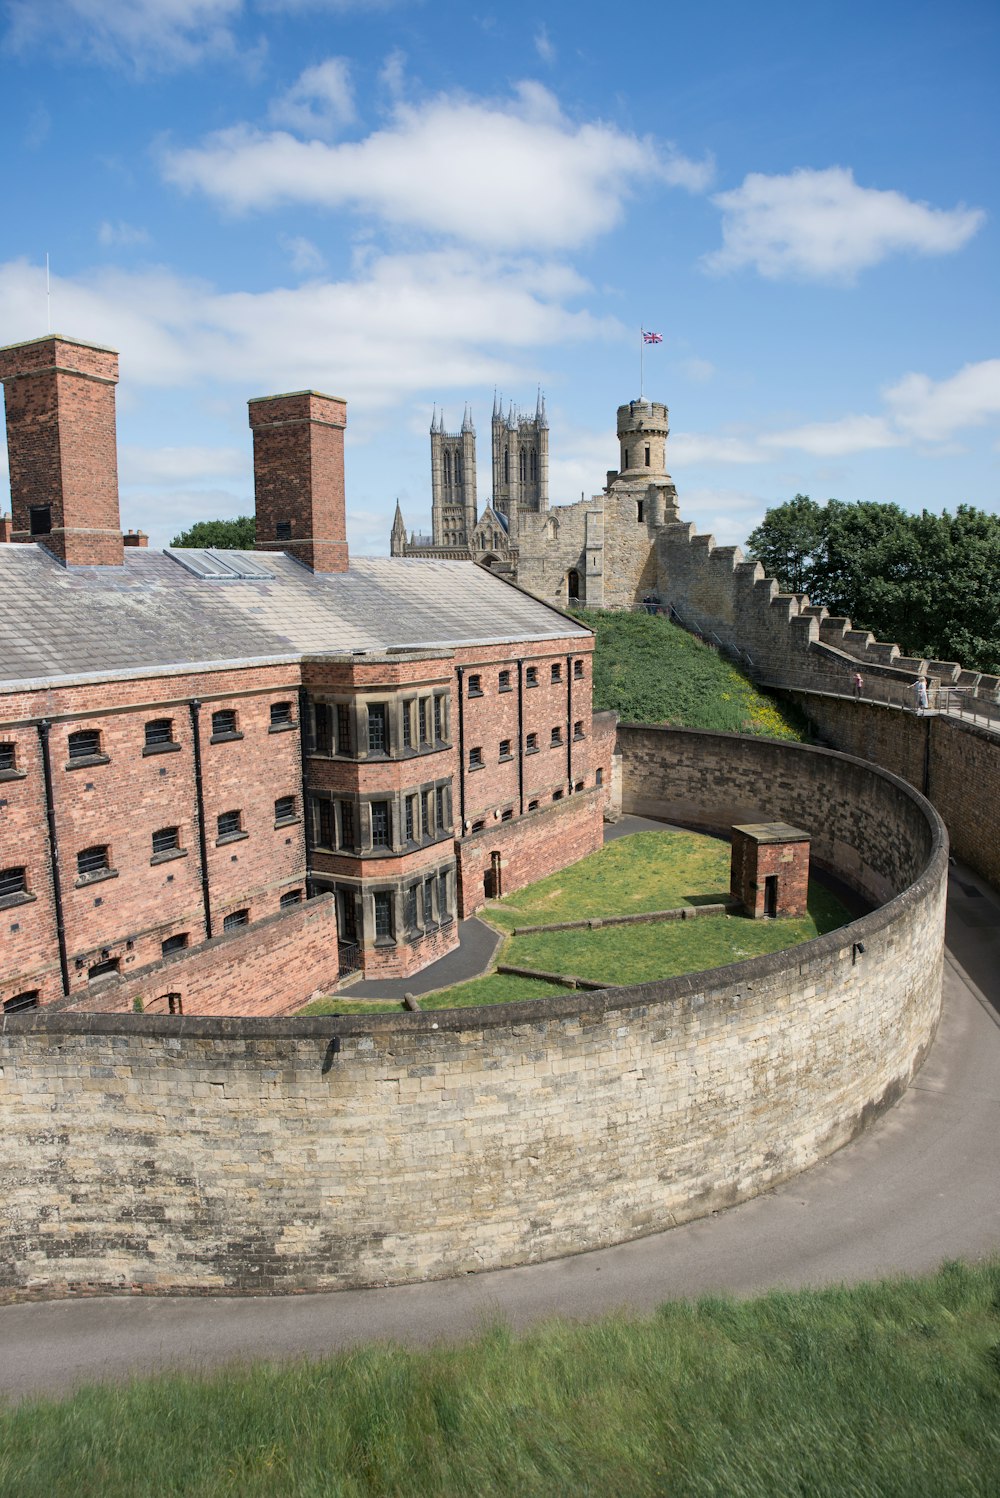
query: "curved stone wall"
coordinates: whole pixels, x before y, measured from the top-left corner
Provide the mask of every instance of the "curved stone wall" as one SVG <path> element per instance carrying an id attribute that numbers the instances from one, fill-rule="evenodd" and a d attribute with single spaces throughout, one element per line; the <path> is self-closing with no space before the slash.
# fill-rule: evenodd
<path id="1" fill-rule="evenodd" d="M 853 925 L 792 951 L 657 984 L 486 1009 L 340 1019 L 228 1019 L 39 1013 L 5 1017 L 0 1043 L 0 1284 L 7 1295 L 113 1290 L 245 1292 L 381 1284 L 526 1262 L 628 1239 L 734 1203 L 804 1168 L 845 1142 L 903 1091 L 932 1039 L 939 1011 L 947 853 L 942 824 L 933 809 L 900 780 L 843 756 L 756 740 L 639 728 L 621 733 L 626 804 L 715 826 L 753 815 L 779 816 L 810 828 L 818 857 L 886 904 Z"/>

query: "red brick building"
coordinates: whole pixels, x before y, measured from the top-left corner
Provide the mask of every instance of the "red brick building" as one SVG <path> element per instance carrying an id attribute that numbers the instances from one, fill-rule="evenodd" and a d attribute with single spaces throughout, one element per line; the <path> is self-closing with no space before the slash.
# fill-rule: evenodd
<path id="1" fill-rule="evenodd" d="M 579 624 L 469 562 L 348 558 L 343 463 L 344 401 L 307 392 L 251 401 L 258 535 L 256 553 L 148 549 L 142 535 L 121 535 L 115 467 L 115 353 L 56 336 L 1 350 L 11 474 L 11 541 L 0 547 L 0 997 L 6 1011 L 40 1004 L 259 1013 L 289 1010 L 348 970 L 397 976 L 415 972 L 457 944 L 457 923 L 492 895 L 509 892 L 599 847 L 612 737 L 595 735 L 591 712 L 592 635 Z"/>

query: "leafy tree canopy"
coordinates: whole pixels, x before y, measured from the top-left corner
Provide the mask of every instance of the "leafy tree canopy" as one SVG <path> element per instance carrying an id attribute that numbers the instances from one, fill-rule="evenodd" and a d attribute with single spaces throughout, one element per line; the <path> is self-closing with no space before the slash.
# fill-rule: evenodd
<path id="1" fill-rule="evenodd" d="M 870 630 L 878 639 L 898 643 L 905 654 L 956 661 L 973 670 L 1000 673 L 1000 517 L 962 504 L 955 512 L 909 514 L 895 504 L 829 501 L 823 506 L 799 494 L 792 501 L 769 511 L 747 540 L 746 549 L 787 591 L 808 594 L 812 603 L 825 605 L 833 615 L 850 617 L 856 627 Z"/>
<path id="2" fill-rule="evenodd" d="M 219 519 L 196 522 L 188 529 L 175 536 L 171 544 L 176 547 L 204 547 L 240 550 L 252 550 L 255 543 L 255 519 L 251 516 L 241 516 L 233 519 Z"/>

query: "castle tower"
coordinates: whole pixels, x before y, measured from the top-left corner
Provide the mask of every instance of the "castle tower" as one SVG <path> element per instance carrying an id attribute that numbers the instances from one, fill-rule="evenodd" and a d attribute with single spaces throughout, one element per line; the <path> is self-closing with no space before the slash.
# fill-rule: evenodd
<path id="1" fill-rule="evenodd" d="M 406 552 L 407 534 L 398 498 L 397 500 L 394 519 L 390 537 L 390 555 L 396 557 L 405 556 Z"/>
<path id="2" fill-rule="evenodd" d="M 315 572 L 343 572 L 349 567 L 346 527 L 344 472 L 344 430 L 346 426 L 346 402 L 310 390 L 284 395 L 254 399 L 249 402 L 249 421 L 253 432 L 257 549 L 285 551 Z"/>
<path id="3" fill-rule="evenodd" d="M 477 518 L 476 459 L 476 434 L 470 411 L 466 405 L 461 431 L 455 434 L 445 432 L 443 414 L 439 416 L 435 410 L 431 425 L 432 521 L 433 545 L 441 547 L 467 547 Z"/>
<path id="4" fill-rule="evenodd" d="M 12 509 L 12 541 L 39 543 L 66 565 L 124 565 L 124 552 L 119 511 L 116 442 L 115 388 L 118 378 L 118 354 L 111 349 L 54 335 L 0 350 L 0 382 L 4 384 Z"/>
<path id="5" fill-rule="evenodd" d="M 617 408 L 617 431 L 620 447 L 620 471 L 608 474 L 608 490 L 633 496 L 637 509 L 636 519 L 654 527 L 679 519 L 676 489 L 666 467 L 666 447 L 669 430 L 668 409 L 664 403 L 636 400 Z"/>
<path id="6" fill-rule="evenodd" d="M 505 515 L 516 535 L 518 511 L 541 512 L 548 509 L 548 480 L 549 432 L 544 400 L 539 390 L 534 418 L 522 416 L 511 403 L 505 418 L 500 400 L 495 397 L 492 424 L 493 502 L 494 510 Z"/>

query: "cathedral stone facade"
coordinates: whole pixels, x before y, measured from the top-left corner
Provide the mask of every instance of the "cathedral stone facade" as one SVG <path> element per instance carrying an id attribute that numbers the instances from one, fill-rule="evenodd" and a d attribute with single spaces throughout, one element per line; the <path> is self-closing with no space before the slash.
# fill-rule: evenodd
<path id="1" fill-rule="evenodd" d="M 679 519 L 677 492 L 665 465 L 669 410 L 661 403 L 636 399 L 618 408 L 619 469 L 607 471 L 604 489 L 587 501 L 549 507 L 549 429 L 544 400 L 540 394 L 533 417 L 522 416 L 511 404 L 506 414 L 495 400 L 491 427 L 493 494 L 476 518 L 475 429 L 467 406 L 460 433 L 449 434 L 436 410 L 431 424 L 432 534 L 408 533 L 398 502 L 391 535 L 392 556 L 469 559 L 510 578 L 535 596 L 562 607 L 577 603 L 592 608 L 629 608 L 657 590 L 657 539 L 663 527 Z"/>

